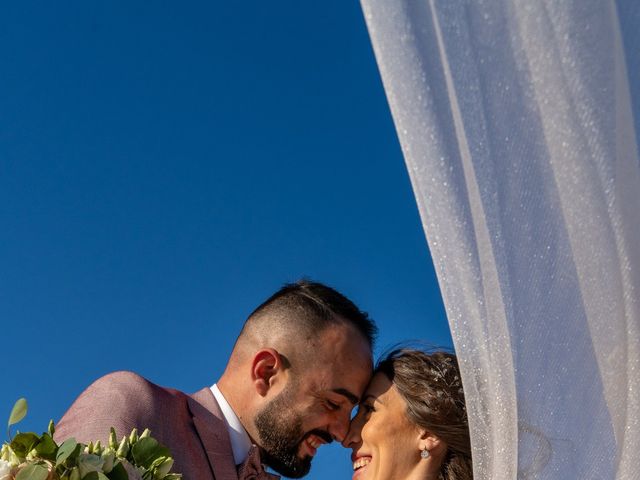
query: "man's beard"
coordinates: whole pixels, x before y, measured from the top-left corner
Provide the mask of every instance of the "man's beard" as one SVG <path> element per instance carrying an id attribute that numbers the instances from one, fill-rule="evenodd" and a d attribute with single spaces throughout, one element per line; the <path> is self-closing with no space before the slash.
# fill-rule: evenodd
<path id="1" fill-rule="evenodd" d="M 294 410 L 291 398 L 297 389 L 292 384 L 292 380 L 289 385 L 261 411 L 255 416 L 255 425 L 259 435 L 265 463 L 281 475 L 291 478 L 300 478 L 306 475 L 310 470 L 312 457 L 307 455 L 302 458 L 298 456 L 299 447 L 305 436 L 302 425 L 302 416 Z M 313 433 L 330 442 L 331 438 L 327 432 L 321 431 L 308 432 Z"/>

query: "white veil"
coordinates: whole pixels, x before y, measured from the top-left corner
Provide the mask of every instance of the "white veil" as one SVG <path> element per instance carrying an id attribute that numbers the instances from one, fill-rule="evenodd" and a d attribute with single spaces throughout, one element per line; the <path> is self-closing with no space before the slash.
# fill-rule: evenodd
<path id="1" fill-rule="evenodd" d="M 475 479 L 640 479 L 640 171 L 632 112 L 640 112 L 640 2 L 605 0 L 362 0 L 364 13 L 436 269 L 462 371 L 471 428 Z"/>

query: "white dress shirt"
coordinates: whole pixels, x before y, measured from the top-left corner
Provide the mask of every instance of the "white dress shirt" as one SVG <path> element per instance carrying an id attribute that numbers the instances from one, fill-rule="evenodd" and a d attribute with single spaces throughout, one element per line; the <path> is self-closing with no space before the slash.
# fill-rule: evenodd
<path id="1" fill-rule="evenodd" d="M 229 435 L 235 464 L 237 465 L 241 464 L 246 460 L 249 451 L 252 445 L 250 438 L 241 423 L 239 419 L 217 386 L 216 383 L 210 388 L 223 414 Z"/>

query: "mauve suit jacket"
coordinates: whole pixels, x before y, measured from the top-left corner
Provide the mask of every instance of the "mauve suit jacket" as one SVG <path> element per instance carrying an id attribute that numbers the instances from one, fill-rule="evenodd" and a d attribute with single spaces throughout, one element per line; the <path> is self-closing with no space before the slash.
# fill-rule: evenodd
<path id="1" fill-rule="evenodd" d="M 182 473 L 185 480 L 238 480 L 227 428 L 219 407 L 209 388 L 205 388 L 192 395 L 158 386 L 134 373 L 121 371 L 109 374 L 97 380 L 80 395 L 56 426 L 55 439 L 62 440 L 72 437 L 83 443 L 99 440 L 106 446 L 111 426 L 115 428 L 118 440 L 135 428 L 141 433 L 145 428 L 149 428 L 153 437 L 169 448 L 175 461 L 172 471 Z"/>

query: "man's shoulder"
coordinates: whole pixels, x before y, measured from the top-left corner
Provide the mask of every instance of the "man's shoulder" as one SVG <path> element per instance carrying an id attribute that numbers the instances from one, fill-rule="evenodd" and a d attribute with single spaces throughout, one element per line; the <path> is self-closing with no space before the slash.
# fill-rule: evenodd
<path id="1" fill-rule="evenodd" d="M 133 399 L 137 402 L 147 399 L 158 398 L 167 401 L 176 400 L 183 401 L 187 394 L 175 389 L 163 387 L 156 384 L 135 372 L 122 370 L 109 373 L 99 378 L 90 385 L 82 395 L 97 395 L 103 398 L 110 398 L 117 397 L 122 400 Z"/>
<path id="2" fill-rule="evenodd" d="M 124 382 L 143 383 L 150 382 L 146 378 L 132 371 L 123 370 L 119 370 L 108 373 L 98 378 L 94 383 L 111 382 L 115 382 L 120 383 Z"/>
<path id="3" fill-rule="evenodd" d="M 82 441 L 100 439 L 109 432 L 109 427 L 114 427 L 118 433 L 131 431 L 134 427 L 140 429 L 149 428 L 157 434 L 161 434 L 163 429 L 172 427 L 175 423 L 188 421 L 189 415 L 187 395 L 179 391 L 158 386 L 142 376 L 130 371 L 117 371 L 100 377 L 85 389 L 73 403 L 57 425 L 57 438 L 68 438 L 73 436 Z"/>
<path id="4" fill-rule="evenodd" d="M 89 388 L 102 388 L 106 387 L 111 388 L 127 388 L 131 386 L 154 389 L 155 387 L 159 387 L 135 372 L 122 370 L 123 371 L 115 371 L 107 374 L 99 378 L 92 383 Z"/>

